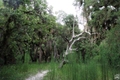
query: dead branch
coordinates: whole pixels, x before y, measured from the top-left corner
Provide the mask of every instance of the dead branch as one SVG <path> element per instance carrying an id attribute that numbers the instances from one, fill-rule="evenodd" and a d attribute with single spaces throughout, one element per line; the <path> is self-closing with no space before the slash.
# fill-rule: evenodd
<path id="1" fill-rule="evenodd" d="M 63 58 L 64 58 L 60 64 L 59 68 L 60 66 L 60 68 L 66 63 L 66 59 L 65 59 L 68 54 L 72 53 L 73 50 L 77 50 L 72 48 L 75 43 L 76 42 L 81 39 L 85 39 L 86 37 L 82 35 L 85 33 L 89 35 L 91 35 L 91 33 L 85 30 L 82 32 L 78 34 L 75 34 L 75 30 L 74 32 L 75 29 L 74 28 L 75 26 L 73 21 L 72 35 L 71 39 L 69 40 L 67 45 L 65 53 L 63 54 Z"/>

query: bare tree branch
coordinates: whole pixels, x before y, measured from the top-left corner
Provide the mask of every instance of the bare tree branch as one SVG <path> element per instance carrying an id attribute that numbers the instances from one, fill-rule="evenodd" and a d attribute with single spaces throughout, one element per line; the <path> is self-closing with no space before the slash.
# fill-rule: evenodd
<path id="1" fill-rule="evenodd" d="M 74 23 L 76 22 L 73 22 L 72 35 L 72 36 L 67 45 L 65 53 L 64 52 L 63 57 L 65 57 L 69 54 L 74 50 L 75 50 L 77 49 L 72 49 L 72 47 L 77 40 L 78 42 L 78 40 L 86 38 L 86 37 L 81 36 L 85 33 L 89 34 L 90 36 L 91 34 L 91 33 L 87 31 L 83 31 L 83 32 L 76 35 L 75 36 L 75 31 L 74 27 L 75 29 L 75 24 Z"/>
<path id="2" fill-rule="evenodd" d="M 75 34 L 75 28 L 74 30 L 75 26 L 74 22 L 75 24 L 75 22 L 74 20 L 73 25 L 72 32 L 72 36 L 70 40 L 68 40 L 68 41 L 65 53 L 63 55 L 63 59 L 60 65 L 60 67 L 64 65 L 66 63 L 69 61 L 66 62 L 66 61 L 65 57 L 69 54 L 72 53 L 73 50 L 77 50 L 78 49 L 74 49 L 72 48 L 75 43 L 76 42 L 82 39 L 88 38 L 86 37 L 82 34 L 86 34 L 85 33 L 89 35 L 90 36 L 94 34 L 97 34 L 95 33 L 90 33 L 89 31 L 85 30 L 82 32 L 78 34 Z M 85 26 L 84 25 L 84 27 L 85 27 Z"/>

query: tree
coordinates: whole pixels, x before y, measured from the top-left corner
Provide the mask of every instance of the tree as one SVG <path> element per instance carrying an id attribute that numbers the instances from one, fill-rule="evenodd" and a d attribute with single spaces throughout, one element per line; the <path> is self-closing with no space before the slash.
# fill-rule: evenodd
<path id="1" fill-rule="evenodd" d="M 92 0 L 83 0 L 85 1 L 80 0 L 76 0 L 76 6 L 80 6 L 79 7 L 83 5 L 84 6 L 83 13 L 84 11 L 84 16 L 86 17 L 89 29 L 90 29 L 91 33 L 95 32 L 97 33 L 96 40 L 97 44 L 101 44 L 100 43 L 104 38 L 105 40 L 105 35 L 107 31 L 114 27 L 115 27 L 116 23 L 116 20 L 119 18 L 116 16 L 120 15 L 118 14 L 119 12 L 119 8 L 120 6 L 118 5 L 119 1 L 109 0 L 111 1 L 104 0 L 100 0 L 96 1 Z"/>
<path id="2" fill-rule="evenodd" d="M 65 11 L 60 10 L 56 12 L 55 12 L 57 16 L 56 15 L 57 19 L 57 22 L 63 24 L 64 24 L 63 18 L 64 19 L 67 15 L 67 13 L 63 12 Z"/>
<path id="3" fill-rule="evenodd" d="M 66 42 L 67 40 L 67 45 L 65 53 L 63 54 L 63 58 L 62 62 L 61 62 L 59 67 L 61 68 L 67 61 L 66 58 L 67 55 L 71 53 L 75 50 L 75 51 L 78 49 L 74 48 L 73 49 L 73 45 L 76 44 L 74 43 L 82 39 L 84 39 L 88 37 L 84 36 L 85 33 L 91 35 L 91 33 L 86 31 L 80 32 L 76 34 L 75 31 L 75 27 L 77 26 L 77 22 L 76 24 L 77 21 L 76 22 L 74 17 L 73 19 L 73 15 L 71 19 L 71 16 L 69 16 L 65 18 L 65 22 L 68 28 L 69 27 L 71 29 L 72 35 L 71 33 L 71 38 L 65 38 L 67 39 Z M 72 30 L 71 28 L 72 26 Z M 69 23 L 69 21 L 70 21 L 70 22 Z"/>
<path id="4" fill-rule="evenodd" d="M 2 64 L 8 64 L 20 62 L 24 63 L 25 61 L 25 54 L 26 54 L 30 53 L 31 61 L 37 61 L 39 57 L 40 61 L 41 61 L 41 55 L 43 56 L 42 60 L 46 60 L 50 57 L 52 53 L 53 52 L 48 50 L 51 50 L 52 45 L 49 44 L 50 41 L 52 44 L 52 34 L 53 36 L 52 28 L 55 27 L 56 23 L 55 22 L 56 19 L 55 18 L 52 14 L 47 13 L 47 5 L 45 1 L 38 0 L 40 1 L 34 1 L 34 8 L 30 8 L 33 3 L 28 3 L 28 5 L 25 1 L 25 3 L 27 6 L 22 5 L 16 8 L 17 9 L 12 9 L 11 6 L 6 6 L 8 7 L 2 8 L 0 10 L 1 11 L 0 18 L 1 20 L 0 25 L 0 45 L 0 59 L 2 62 Z M 49 45 L 48 46 L 48 47 L 45 46 Z M 39 5 L 40 3 L 40 7 Z M 49 53 L 50 51 L 51 53 Z"/>

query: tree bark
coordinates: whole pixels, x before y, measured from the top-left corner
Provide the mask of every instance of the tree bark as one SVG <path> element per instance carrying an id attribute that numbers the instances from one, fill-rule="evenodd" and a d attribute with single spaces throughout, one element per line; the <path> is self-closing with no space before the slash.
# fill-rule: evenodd
<path id="1" fill-rule="evenodd" d="M 76 42 L 81 39 L 85 39 L 86 37 L 82 35 L 85 33 L 91 35 L 91 33 L 85 30 L 82 32 L 76 35 L 75 36 L 74 25 L 74 21 L 73 23 L 72 36 L 70 40 L 68 41 L 65 53 L 63 55 L 63 59 L 60 64 L 59 67 L 60 68 L 62 68 L 65 63 L 69 61 L 65 60 L 66 56 L 72 52 L 73 50 L 77 50 L 72 48 L 72 47 L 75 43 Z"/>

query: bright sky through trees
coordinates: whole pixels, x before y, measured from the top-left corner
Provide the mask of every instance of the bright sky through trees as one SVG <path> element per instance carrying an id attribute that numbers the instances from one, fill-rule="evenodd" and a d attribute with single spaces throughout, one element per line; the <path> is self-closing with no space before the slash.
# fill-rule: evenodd
<path id="1" fill-rule="evenodd" d="M 68 14 L 74 14 L 75 15 L 76 14 L 75 7 L 72 5 L 74 0 L 68 0 L 70 1 L 66 0 L 47 0 L 48 4 L 53 6 L 53 10 L 54 12 L 57 11 L 62 10 L 66 12 Z"/>
<path id="2" fill-rule="evenodd" d="M 75 8 L 75 6 L 73 6 L 73 4 L 74 0 L 68 0 L 70 1 L 66 0 L 47 0 L 47 1 L 50 7 L 50 4 L 53 8 L 53 11 L 54 13 L 60 10 L 61 10 L 67 13 L 68 14 L 72 14 L 76 15 L 76 13 L 79 17 L 80 13 L 79 15 L 77 11 Z M 83 29 L 83 25 L 79 24 L 79 27 L 82 31 Z"/>

